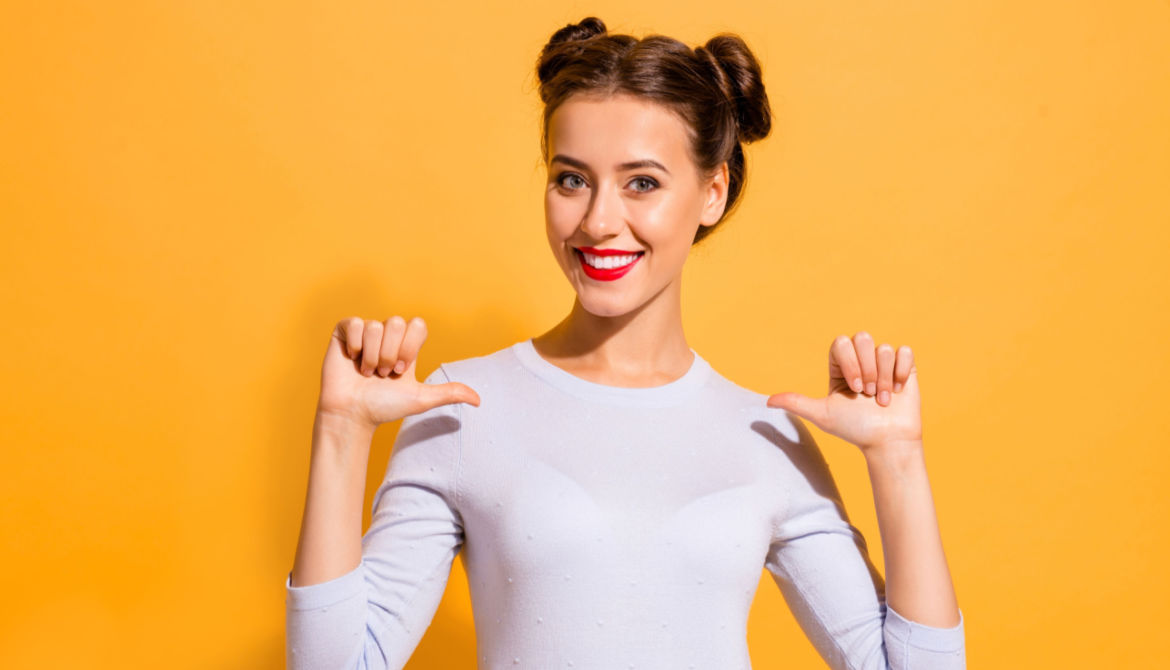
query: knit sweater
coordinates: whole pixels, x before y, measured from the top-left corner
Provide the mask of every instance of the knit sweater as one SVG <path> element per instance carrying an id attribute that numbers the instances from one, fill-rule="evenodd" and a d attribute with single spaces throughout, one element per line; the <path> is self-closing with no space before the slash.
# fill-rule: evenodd
<path id="1" fill-rule="evenodd" d="M 323 583 L 294 587 L 286 575 L 286 659 L 290 669 L 402 669 L 430 624 L 445 589 L 455 556 L 462 550 L 472 600 L 478 670 L 527 668 L 750 670 L 745 625 L 762 570 L 769 572 L 811 643 L 832 669 L 951 670 L 965 668 L 964 621 L 946 629 L 910 621 L 885 604 L 885 582 L 868 557 L 866 540 L 850 521 L 823 455 L 799 417 L 765 405 L 767 396 L 735 385 L 696 353 L 687 373 L 655 388 L 616 387 L 587 381 L 545 360 L 527 339 L 485 355 L 440 364 L 424 383 L 463 382 L 478 392 L 481 404 L 451 403 L 403 418 L 383 480 L 374 496 L 371 525 L 363 537 L 361 563 L 349 573 Z"/>

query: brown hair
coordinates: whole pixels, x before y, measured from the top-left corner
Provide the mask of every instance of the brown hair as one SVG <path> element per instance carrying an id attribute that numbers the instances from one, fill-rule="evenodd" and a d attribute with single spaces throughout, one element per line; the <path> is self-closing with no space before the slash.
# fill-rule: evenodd
<path id="1" fill-rule="evenodd" d="M 548 121 L 554 111 L 572 95 L 580 93 L 603 97 L 619 94 L 629 94 L 661 104 L 684 120 L 690 134 L 689 153 L 702 176 L 712 176 L 724 160 L 728 162 L 729 178 L 726 208 L 716 225 L 698 227 L 693 245 L 712 233 L 736 206 L 747 174 L 742 144 L 763 139 L 771 130 L 771 112 L 757 59 L 743 40 L 731 33 L 720 33 L 694 49 L 673 38 L 653 34 L 640 39 L 624 34 L 609 34 L 604 23 L 597 17 L 588 17 L 575 24 L 569 24 L 556 31 L 543 48 L 536 65 L 540 96 L 545 106 L 542 123 L 541 148 L 543 160 L 548 161 Z"/>

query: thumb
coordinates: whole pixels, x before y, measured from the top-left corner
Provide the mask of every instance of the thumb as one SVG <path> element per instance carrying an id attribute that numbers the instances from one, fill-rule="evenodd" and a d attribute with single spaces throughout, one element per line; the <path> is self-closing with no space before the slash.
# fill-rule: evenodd
<path id="1" fill-rule="evenodd" d="M 465 402 L 478 407 L 480 403 L 480 399 L 476 391 L 461 382 L 448 382 L 440 384 L 420 384 L 419 391 L 419 400 L 426 410 L 440 405 L 461 402 Z"/>
<path id="2" fill-rule="evenodd" d="M 811 398 L 795 392 L 785 392 L 771 395 L 767 400 L 767 406 L 786 410 L 813 423 L 819 428 L 823 426 L 824 400 Z"/>

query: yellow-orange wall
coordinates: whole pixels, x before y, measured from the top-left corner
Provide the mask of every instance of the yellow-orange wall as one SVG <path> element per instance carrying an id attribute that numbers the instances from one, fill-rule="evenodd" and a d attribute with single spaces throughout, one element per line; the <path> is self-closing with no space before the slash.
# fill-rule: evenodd
<path id="1" fill-rule="evenodd" d="M 299 528 L 321 359 L 334 321 L 347 316 L 422 315 L 431 329 L 417 369 L 488 352 L 543 331 L 562 318 L 573 297 L 545 242 L 533 60 L 551 32 L 592 13 L 617 32 L 666 33 L 695 46 L 723 29 L 742 35 L 761 58 L 776 121 L 772 137 L 749 148 L 749 182 L 740 211 L 687 263 L 683 307 L 690 343 L 724 374 L 758 392 L 824 393 L 830 339 L 866 328 L 882 341 L 913 346 L 920 372 L 928 463 L 945 545 L 963 612 L 971 668 L 1146 668 L 1165 663 L 1170 446 L 1170 299 L 1170 6 L 1165 2 L 648 2 L 585 3 L 253 2 L 7 2 L 0 9 L 0 442 L 0 668 L 282 668 L 284 587 Z M 758 669 L 824 667 L 763 571 L 747 637 Z M 473 668 L 474 636 L 465 573 L 458 561 L 443 602 L 409 669 Z M 879 568 L 881 547 L 864 463 L 855 447 L 815 431 Z M 397 423 L 376 435 L 364 513 L 385 467 Z"/>

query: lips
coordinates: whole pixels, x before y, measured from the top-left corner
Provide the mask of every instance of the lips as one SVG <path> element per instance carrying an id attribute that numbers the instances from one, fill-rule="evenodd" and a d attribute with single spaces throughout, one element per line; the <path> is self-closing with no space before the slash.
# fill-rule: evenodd
<path id="1" fill-rule="evenodd" d="M 593 279 L 603 281 L 613 281 L 625 275 L 635 267 L 644 255 L 645 251 L 630 251 L 614 249 L 597 249 L 590 247 L 573 248 L 585 275 Z M 636 255 L 633 261 L 623 266 L 614 268 L 596 268 L 586 263 L 583 251 L 593 255 L 603 256 L 626 255 Z"/>
<path id="2" fill-rule="evenodd" d="M 577 248 L 579 250 L 594 255 L 602 256 L 619 255 L 628 255 L 642 253 L 642 251 L 638 250 L 605 249 L 600 249 L 586 246 Z"/>

